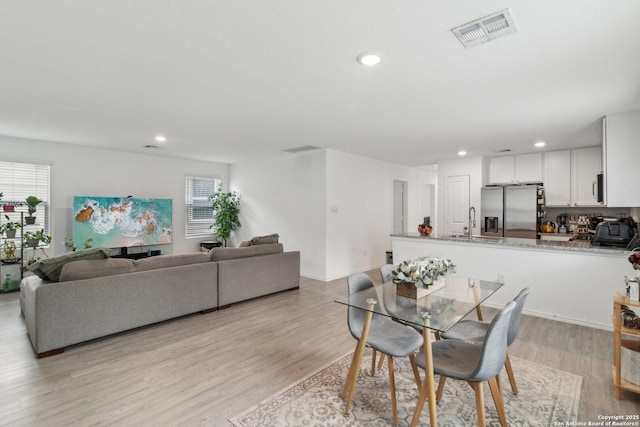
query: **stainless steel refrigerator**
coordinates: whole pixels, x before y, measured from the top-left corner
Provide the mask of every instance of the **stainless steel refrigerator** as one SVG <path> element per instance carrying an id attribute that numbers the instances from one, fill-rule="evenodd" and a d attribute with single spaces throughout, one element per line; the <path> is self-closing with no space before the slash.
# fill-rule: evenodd
<path id="1" fill-rule="evenodd" d="M 541 186 L 533 185 L 523 186 L 485 187 L 481 189 L 481 235 L 488 237 L 509 237 L 538 239 L 538 232 L 541 219 L 543 215 L 544 191 Z"/>

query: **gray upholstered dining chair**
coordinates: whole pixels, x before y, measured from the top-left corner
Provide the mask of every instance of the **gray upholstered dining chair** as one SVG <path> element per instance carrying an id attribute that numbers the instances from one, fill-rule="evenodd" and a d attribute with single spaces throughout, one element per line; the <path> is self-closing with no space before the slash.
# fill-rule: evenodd
<path id="1" fill-rule="evenodd" d="M 499 382 L 499 374 L 504 364 L 507 352 L 507 337 L 509 326 L 509 321 L 516 304 L 511 300 L 493 319 L 489 325 L 483 342 L 446 339 L 432 342 L 432 353 L 434 373 L 440 376 L 436 397 L 436 401 L 440 401 L 447 377 L 468 382 L 475 392 L 478 425 L 483 427 L 486 425 L 482 382 L 487 381 L 497 410 L 499 419 L 502 426 L 507 425 L 503 399 Z M 420 352 L 414 359 L 416 365 L 424 369 L 425 365 L 424 353 Z"/>
<path id="2" fill-rule="evenodd" d="M 401 324 L 386 316 L 374 313 L 372 317 L 366 343 L 373 350 L 386 355 L 388 360 L 391 397 L 394 424 L 398 424 L 397 405 L 396 400 L 393 361 L 393 357 L 409 357 L 413 359 L 414 353 L 418 351 L 423 343 L 423 338 L 414 329 Z M 355 339 L 359 340 L 361 336 L 367 311 L 349 306 L 347 314 L 347 320 L 349 331 Z M 347 278 L 349 296 L 374 286 L 369 276 L 363 273 L 356 273 Z M 345 383 L 342 396 L 346 394 L 349 384 Z M 412 365 L 414 369 L 414 376 L 418 373 L 412 360 Z"/>
<path id="3" fill-rule="evenodd" d="M 392 279 L 391 275 L 391 271 L 395 268 L 393 264 L 384 264 L 379 267 L 379 268 L 383 284 L 385 282 L 386 282 L 390 281 Z"/>
<path id="4" fill-rule="evenodd" d="M 464 320 L 457 323 L 445 333 L 441 334 L 441 338 L 446 339 L 456 339 L 470 341 L 483 341 L 489 327 L 490 323 L 488 322 L 472 320 Z M 517 336 L 522 312 L 525 302 L 532 288 L 526 287 L 520 291 L 513 301 L 516 304 L 510 320 L 507 340 L 507 348 L 515 341 Z M 505 367 L 513 393 L 517 395 L 518 391 L 514 374 L 511 365 L 508 352 L 505 359 Z"/>

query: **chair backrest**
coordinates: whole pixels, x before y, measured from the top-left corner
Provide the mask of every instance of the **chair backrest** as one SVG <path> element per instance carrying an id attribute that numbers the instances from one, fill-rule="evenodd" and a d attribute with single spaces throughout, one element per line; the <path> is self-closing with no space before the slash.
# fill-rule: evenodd
<path id="1" fill-rule="evenodd" d="M 492 320 L 486 334 L 485 339 L 482 345 L 482 350 L 479 362 L 474 372 L 468 380 L 471 381 L 486 381 L 496 376 L 501 370 L 505 362 L 507 351 L 507 336 L 509 328 L 510 318 L 517 303 L 510 301 L 506 305 Z"/>
<path id="2" fill-rule="evenodd" d="M 507 339 L 507 346 L 511 345 L 515 340 L 518 333 L 520 320 L 524 304 L 532 288 L 526 287 L 520 291 L 518 295 L 512 301 L 516 304 L 511 316 Z"/>
<path id="3" fill-rule="evenodd" d="M 394 268 L 394 264 L 384 264 L 379 268 L 383 283 L 391 280 L 391 272 Z"/>
<path id="4" fill-rule="evenodd" d="M 347 312 L 347 318 L 349 330 L 354 338 L 359 339 L 363 330 L 366 311 L 349 306 Z M 364 273 L 351 274 L 347 279 L 348 291 L 349 296 L 357 292 L 373 287 L 374 285 L 372 281 L 368 275 Z"/>

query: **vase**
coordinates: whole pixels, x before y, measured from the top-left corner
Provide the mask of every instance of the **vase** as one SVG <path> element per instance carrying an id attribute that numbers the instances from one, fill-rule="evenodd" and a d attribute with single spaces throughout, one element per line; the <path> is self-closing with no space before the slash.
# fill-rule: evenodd
<path id="1" fill-rule="evenodd" d="M 15 238 L 16 236 L 17 230 L 6 230 L 5 233 L 7 238 L 10 239 Z"/>
<path id="2" fill-rule="evenodd" d="M 396 290 L 396 295 L 414 299 L 419 299 L 424 297 L 443 288 L 445 284 L 444 278 L 439 278 L 434 281 L 428 288 L 416 287 L 414 283 L 401 282 L 397 283 Z"/>

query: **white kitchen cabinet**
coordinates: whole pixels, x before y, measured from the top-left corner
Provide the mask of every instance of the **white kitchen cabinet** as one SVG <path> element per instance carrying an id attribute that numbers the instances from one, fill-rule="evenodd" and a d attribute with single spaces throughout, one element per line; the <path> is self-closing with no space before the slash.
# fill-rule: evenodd
<path id="1" fill-rule="evenodd" d="M 572 206 L 603 206 L 598 200 L 598 190 L 597 177 L 602 171 L 602 148 L 598 146 L 596 147 L 582 148 L 572 150 L 571 157 L 571 172 Z"/>
<path id="2" fill-rule="evenodd" d="M 515 182 L 515 160 L 514 156 L 506 156 L 502 157 L 494 157 L 490 159 L 490 179 L 489 177 L 490 184 L 510 184 Z"/>
<path id="3" fill-rule="evenodd" d="M 515 175 L 517 183 L 538 183 L 542 182 L 543 176 L 543 170 L 542 166 L 543 162 L 542 157 L 542 153 L 534 153 L 515 156 Z"/>
<path id="4" fill-rule="evenodd" d="M 543 156 L 544 164 L 543 183 L 545 191 L 545 204 L 548 206 L 560 206 L 565 207 L 571 205 L 571 150 L 561 150 L 559 151 L 544 152 Z"/>
<path id="5" fill-rule="evenodd" d="M 542 182 L 543 178 L 542 167 L 542 153 L 533 153 L 513 156 L 494 157 L 490 159 L 490 174 L 489 178 L 490 184 L 507 184 L 530 183 L 537 183 Z"/>
<path id="6" fill-rule="evenodd" d="M 604 141 L 605 163 L 604 168 L 605 172 L 606 200 L 607 206 L 616 207 L 640 207 L 640 188 L 637 178 L 638 165 L 640 161 L 640 111 L 609 115 L 604 120 Z"/>
<path id="7" fill-rule="evenodd" d="M 602 206 L 597 197 L 597 176 L 602 170 L 602 151 L 600 147 L 590 147 L 578 149 L 544 152 L 544 170 L 543 183 L 545 190 L 545 205 L 550 207 L 589 206 Z"/>

